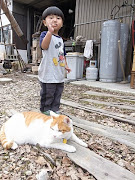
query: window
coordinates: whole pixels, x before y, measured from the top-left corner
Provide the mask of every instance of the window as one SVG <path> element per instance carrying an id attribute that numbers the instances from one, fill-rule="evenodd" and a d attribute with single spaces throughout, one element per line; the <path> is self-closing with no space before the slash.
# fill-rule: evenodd
<path id="1" fill-rule="evenodd" d="M 3 28 L 3 33 L 2 35 L 2 30 L 0 27 L 0 42 L 4 42 L 4 38 L 5 38 L 5 43 L 11 43 L 11 26 L 9 25 L 4 27 Z M 4 33 L 4 37 L 3 36 Z"/>

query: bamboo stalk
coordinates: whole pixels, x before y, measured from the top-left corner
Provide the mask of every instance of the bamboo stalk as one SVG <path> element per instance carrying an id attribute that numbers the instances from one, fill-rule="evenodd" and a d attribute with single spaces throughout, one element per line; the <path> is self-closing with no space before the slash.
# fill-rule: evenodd
<path id="1" fill-rule="evenodd" d="M 121 44 L 120 40 L 118 40 L 118 44 L 119 52 L 119 57 L 121 58 L 119 58 L 122 72 L 123 76 L 123 80 L 125 81 L 125 75 L 124 68 L 122 62 L 122 55 Z"/>
<path id="2" fill-rule="evenodd" d="M 11 13 L 4 1 L 5 0 L 0 0 L 1 6 L 2 9 L 5 14 L 10 22 L 12 27 L 16 33 L 24 42 L 26 45 L 28 42 L 28 41 L 25 37 L 17 22 L 14 17 Z"/>

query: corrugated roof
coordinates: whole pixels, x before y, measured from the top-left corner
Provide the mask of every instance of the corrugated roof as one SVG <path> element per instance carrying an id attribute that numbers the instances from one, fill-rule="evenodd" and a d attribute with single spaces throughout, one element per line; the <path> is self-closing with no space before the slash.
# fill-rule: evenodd
<path id="1" fill-rule="evenodd" d="M 59 5 L 59 4 L 67 1 L 69 0 L 14 0 L 14 2 L 17 2 L 22 4 L 26 4 L 27 6 L 31 6 L 37 9 L 40 9 L 41 10 L 48 6 L 55 5 Z"/>

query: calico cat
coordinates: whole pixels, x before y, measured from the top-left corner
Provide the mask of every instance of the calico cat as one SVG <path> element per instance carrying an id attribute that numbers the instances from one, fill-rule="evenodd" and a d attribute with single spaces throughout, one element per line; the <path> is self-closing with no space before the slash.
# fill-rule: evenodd
<path id="1" fill-rule="evenodd" d="M 68 117 L 64 115 L 59 115 L 51 111 L 49 116 L 47 116 L 41 113 L 35 112 L 25 112 L 14 114 L 2 127 L 0 133 L 0 139 L 2 146 L 6 149 L 15 149 L 20 145 L 29 143 L 30 144 L 35 145 L 38 143 L 41 147 L 50 148 L 54 148 L 64 150 L 68 152 L 75 152 L 76 148 L 73 146 L 67 144 L 67 140 L 71 139 L 72 140 L 81 145 L 87 148 L 87 144 L 85 143 L 80 139 L 73 133 L 73 129 L 72 120 Z"/>

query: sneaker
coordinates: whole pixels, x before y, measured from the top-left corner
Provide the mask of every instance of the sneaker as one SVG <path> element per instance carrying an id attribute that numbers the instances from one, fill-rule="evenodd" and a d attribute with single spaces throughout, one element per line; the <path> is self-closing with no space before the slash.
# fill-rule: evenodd
<path id="1" fill-rule="evenodd" d="M 56 114 L 60 115 L 62 113 L 59 111 L 55 111 Z"/>
<path id="2" fill-rule="evenodd" d="M 42 113 L 48 116 L 50 116 L 50 110 L 43 112 Z"/>

